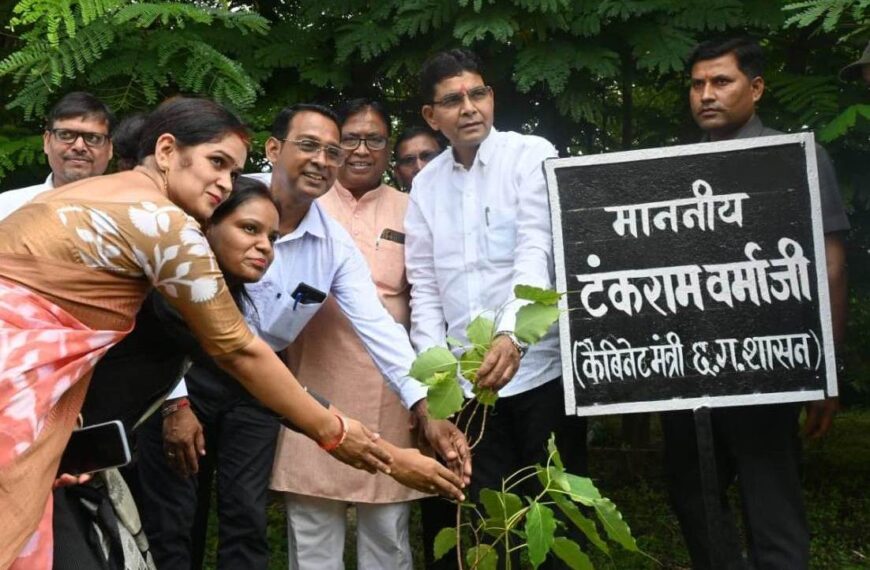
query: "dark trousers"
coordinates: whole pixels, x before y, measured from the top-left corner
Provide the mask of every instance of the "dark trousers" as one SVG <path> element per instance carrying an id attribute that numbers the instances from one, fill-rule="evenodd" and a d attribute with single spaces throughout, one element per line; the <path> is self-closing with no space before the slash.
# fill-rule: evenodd
<path id="1" fill-rule="evenodd" d="M 536 464 L 545 464 L 548 456 L 547 443 L 551 433 L 555 434 L 555 440 L 566 470 L 574 474 L 583 475 L 587 474 L 586 418 L 565 415 L 564 395 L 561 377 L 516 396 L 500 398 L 489 412 L 483 432 L 483 438 L 473 452 L 473 472 L 470 493 L 472 500 L 476 500 L 481 490 L 487 488 L 498 490 L 502 489 L 502 480 L 521 468 Z M 535 497 L 542 489 L 536 478 L 513 492 L 521 496 Z M 481 415 L 478 411 L 469 430 L 469 442 L 476 440 L 482 426 Z M 568 568 L 551 556 L 540 568 Z M 512 568 L 519 568 L 519 563 L 517 559 L 512 564 Z M 459 424 L 463 428 L 466 420 L 460 417 Z M 455 553 L 449 553 L 445 556 L 455 560 Z M 579 539 L 578 533 L 572 533 L 572 538 Z M 455 525 L 455 519 L 450 524 Z"/>
<path id="2" fill-rule="evenodd" d="M 697 443 L 692 411 L 671 412 L 660 414 L 665 445 L 664 466 L 671 503 L 678 517 L 695 569 L 745 568 L 738 531 L 726 497 L 726 490 L 736 478 L 739 490 L 751 564 L 757 570 L 779 569 L 798 570 L 809 567 L 809 534 L 801 492 L 800 471 L 801 446 L 798 435 L 799 404 L 783 404 L 712 409 L 714 447 L 718 472 L 718 512 L 713 515 L 724 521 L 723 551 L 730 553 L 730 558 L 717 565 L 712 564 L 699 467 Z"/>
<path id="3" fill-rule="evenodd" d="M 423 544 L 424 544 L 424 555 L 425 567 L 429 570 L 453 570 L 458 568 L 455 550 L 448 553 L 438 560 L 434 560 L 434 553 L 433 548 L 436 536 L 444 528 L 456 526 L 456 505 L 449 500 L 439 497 L 431 497 L 420 500 Z"/>
<path id="4" fill-rule="evenodd" d="M 161 570 L 187 570 L 202 568 L 212 476 L 216 472 L 218 516 L 218 542 L 217 565 L 219 569 L 265 570 L 268 565 L 267 518 L 266 514 L 268 486 L 279 427 L 277 417 L 253 399 L 233 399 L 229 402 L 219 394 L 194 394 L 191 390 L 191 397 L 197 417 L 203 425 L 206 437 L 207 456 L 200 459 L 200 474 L 187 480 L 176 474 L 163 458 L 162 421 L 158 413 L 140 428 L 138 471 L 141 494 L 137 501 L 156 566 Z"/>

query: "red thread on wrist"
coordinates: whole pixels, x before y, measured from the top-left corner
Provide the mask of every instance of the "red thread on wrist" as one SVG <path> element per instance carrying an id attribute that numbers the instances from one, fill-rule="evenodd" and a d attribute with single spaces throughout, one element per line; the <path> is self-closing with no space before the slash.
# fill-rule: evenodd
<path id="1" fill-rule="evenodd" d="M 190 406 L 190 402 L 188 398 L 183 397 L 178 399 L 165 403 L 161 409 L 161 416 L 165 418 L 173 414 L 181 409 L 185 408 Z"/>

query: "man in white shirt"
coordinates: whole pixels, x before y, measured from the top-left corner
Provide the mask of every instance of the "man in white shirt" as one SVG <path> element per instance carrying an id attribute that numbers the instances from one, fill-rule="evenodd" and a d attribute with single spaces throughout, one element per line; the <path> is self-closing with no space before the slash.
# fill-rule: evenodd
<path id="1" fill-rule="evenodd" d="M 43 136 L 43 149 L 52 172 L 43 183 L 0 193 L 0 221 L 43 192 L 71 182 L 104 174 L 113 151 L 110 135 L 114 119 L 108 107 L 93 95 L 85 92 L 73 92 L 64 96 L 51 110 L 47 118 L 47 126 Z"/>
<path id="2" fill-rule="evenodd" d="M 487 419 L 483 439 L 474 452 L 473 496 L 483 487 L 501 489 L 501 479 L 522 467 L 546 460 L 546 441 L 553 431 L 568 470 L 585 473 L 585 419 L 565 416 L 558 340 L 555 327 L 537 344 L 525 348 L 513 334 L 516 311 L 521 305 L 512 294 L 516 284 L 553 288 L 554 278 L 550 217 L 542 163 L 544 159 L 557 156 L 555 148 L 543 138 L 493 129 L 494 93 L 484 82 L 479 59 L 468 50 L 457 49 L 437 54 L 425 62 L 420 75 L 424 120 L 447 138 L 451 146 L 426 166 L 414 179 L 406 221 L 406 271 L 412 287 L 411 339 L 418 351 L 446 344 L 447 335 L 468 342 L 464 328 L 482 311 L 491 315 L 506 306 L 496 324 L 497 335 L 479 370 L 478 385 L 498 390 L 500 397 Z M 472 424 L 470 438 L 481 428 Z"/>
<path id="3" fill-rule="evenodd" d="M 404 327 L 393 320 L 380 301 L 366 261 L 345 229 L 328 215 L 316 201 L 332 187 L 346 152 L 339 146 L 340 130 L 338 119 L 333 111 L 320 105 L 298 104 L 282 110 L 273 122 L 272 133 L 266 144 L 266 154 L 274 172 L 249 175 L 269 184 L 279 206 L 281 238 L 276 241 L 274 261 L 261 281 L 247 287 L 255 307 L 253 319 L 258 334 L 276 351 L 284 350 L 297 336 L 322 305 L 325 295 L 332 295 L 390 386 L 398 395 L 404 406 L 413 412 L 424 435 L 435 450 L 457 474 L 467 480 L 471 473 L 470 455 L 465 438 L 450 421 L 429 420 L 425 398 L 427 387 L 407 375 L 416 356 Z M 183 383 L 170 395 L 170 399 L 187 395 Z"/>

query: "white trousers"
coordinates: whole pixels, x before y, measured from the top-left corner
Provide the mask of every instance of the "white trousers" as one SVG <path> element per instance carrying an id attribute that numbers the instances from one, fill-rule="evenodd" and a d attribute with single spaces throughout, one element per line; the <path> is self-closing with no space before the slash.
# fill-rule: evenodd
<path id="1" fill-rule="evenodd" d="M 344 570 L 343 555 L 347 522 L 347 510 L 351 503 L 284 492 L 287 521 L 287 527 L 289 570 Z M 357 514 L 357 570 L 413 570 L 413 564 L 408 531 L 410 511 L 410 502 L 382 504 L 355 503 Z"/>

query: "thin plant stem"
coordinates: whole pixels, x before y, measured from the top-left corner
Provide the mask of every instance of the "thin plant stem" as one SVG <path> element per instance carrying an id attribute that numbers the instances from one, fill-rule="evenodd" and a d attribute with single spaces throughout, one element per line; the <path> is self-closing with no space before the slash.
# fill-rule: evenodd
<path id="1" fill-rule="evenodd" d="M 455 518 L 456 526 L 456 549 L 458 568 L 459 570 L 463 570 L 464 567 L 462 558 L 461 539 L 461 503 L 457 501 L 456 508 L 456 514 Z"/>
<path id="2" fill-rule="evenodd" d="M 481 429 L 477 438 L 469 447 L 470 450 L 474 450 L 475 447 L 482 441 L 484 434 L 486 426 L 486 421 L 488 416 L 488 412 L 489 406 L 483 406 L 482 419 Z"/>
<path id="3" fill-rule="evenodd" d="M 471 427 L 472 421 L 481 405 L 481 403 L 475 398 L 469 401 L 474 402 L 474 406 L 466 422 L 463 432 L 467 440 L 469 435 L 469 431 Z"/>

